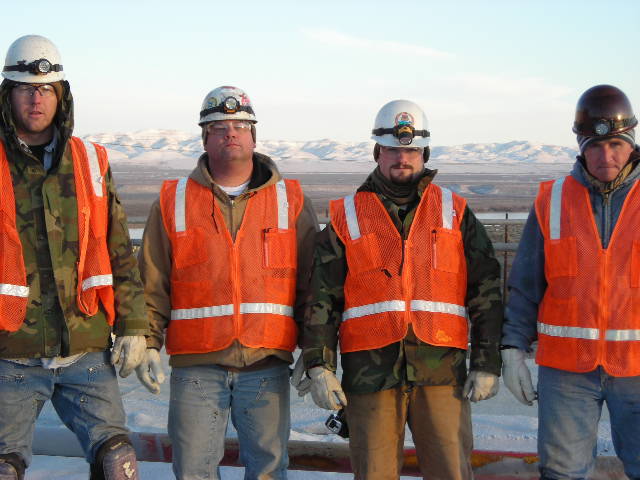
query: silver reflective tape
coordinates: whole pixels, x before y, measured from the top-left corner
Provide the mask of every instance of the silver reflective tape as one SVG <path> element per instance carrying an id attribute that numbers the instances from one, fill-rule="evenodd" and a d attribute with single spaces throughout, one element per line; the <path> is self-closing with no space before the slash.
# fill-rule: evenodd
<path id="1" fill-rule="evenodd" d="M 595 328 L 589 328 L 575 327 L 551 325 L 540 322 L 538 322 L 537 327 L 538 333 L 556 337 L 573 338 L 591 340 L 595 340 L 599 339 L 599 330 Z"/>
<path id="2" fill-rule="evenodd" d="M 442 194 L 442 227 L 448 229 L 452 229 L 453 225 L 453 192 L 446 188 L 440 186 Z"/>
<path id="3" fill-rule="evenodd" d="M 605 336 L 606 340 L 613 341 L 636 341 L 640 340 L 640 330 L 607 330 Z"/>
<path id="4" fill-rule="evenodd" d="M 84 291 L 90 288 L 113 285 L 113 278 L 111 274 L 107 274 L 103 275 L 92 276 L 82 281 L 82 290 Z"/>
<path id="5" fill-rule="evenodd" d="M 395 311 L 405 311 L 405 301 L 401 300 L 390 300 L 392 301 L 387 301 L 350 308 L 343 312 L 342 316 L 342 320 L 345 321 L 352 318 L 357 318 L 369 315 Z"/>
<path id="6" fill-rule="evenodd" d="M 240 314 L 274 314 L 286 316 L 293 317 L 293 307 L 288 305 L 277 304 L 267 303 L 241 303 L 240 306 Z"/>
<path id="7" fill-rule="evenodd" d="M 422 311 L 436 313 L 443 313 L 466 317 L 467 312 L 466 307 L 460 305 L 441 302 L 437 302 L 420 300 L 412 300 L 410 306 L 412 311 Z"/>
<path id="8" fill-rule="evenodd" d="M 103 197 L 103 189 L 104 177 L 102 176 L 96 150 L 96 146 L 90 142 L 84 141 L 83 142 L 89 162 L 90 175 L 92 182 L 92 186 L 95 196 L 99 197 Z"/>
<path id="9" fill-rule="evenodd" d="M 179 179 L 176 189 L 175 200 L 175 224 L 176 232 L 182 232 L 186 230 L 186 212 L 185 208 L 186 202 L 186 195 L 187 177 L 183 177 Z"/>
<path id="10" fill-rule="evenodd" d="M 356 213 L 354 195 L 351 195 L 344 197 L 344 205 L 347 224 L 351 240 L 355 240 L 361 237 L 357 215 Z"/>
<path id="11" fill-rule="evenodd" d="M 183 320 L 205 318 L 232 315 L 234 311 L 234 307 L 232 303 L 227 305 L 214 306 L 186 309 L 177 309 L 171 311 L 171 320 Z"/>
<path id="12" fill-rule="evenodd" d="M 288 201 L 285 180 L 281 180 L 276 183 L 277 204 L 278 214 L 278 229 L 285 230 L 289 228 Z"/>
<path id="13" fill-rule="evenodd" d="M 562 198 L 562 189 L 565 179 L 564 177 L 554 181 L 552 188 L 551 198 L 549 227 L 550 231 L 550 239 L 559 239 L 560 237 L 561 220 Z"/>
<path id="14" fill-rule="evenodd" d="M 6 295 L 20 297 L 28 297 L 29 291 L 29 287 L 25 286 L 16 285 L 10 284 L 0 284 L 0 295 Z"/>

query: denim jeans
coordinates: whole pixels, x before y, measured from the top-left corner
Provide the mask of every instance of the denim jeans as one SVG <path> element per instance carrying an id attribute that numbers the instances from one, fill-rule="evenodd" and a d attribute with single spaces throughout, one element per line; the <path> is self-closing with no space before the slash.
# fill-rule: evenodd
<path id="1" fill-rule="evenodd" d="M 229 415 L 238 433 L 241 463 L 245 466 L 245 479 L 285 479 L 288 462 L 287 448 L 290 426 L 289 372 L 288 365 L 284 364 L 275 367 L 245 372 L 234 372 L 212 365 L 173 368 L 171 375 L 169 418 L 168 431 L 173 445 L 173 470 L 178 480 L 219 479 L 219 463 L 223 457 L 225 436 Z"/>
<path id="2" fill-rule="evenodd" d="M 36 419 L 47 400 L 51 401 L 62 422 L 76 435 L 84 451 L 86 460 L 92 463 L 99 448 L 103 442 L 116 435 L 130 433 L 125 426 L 125 414 L 115 371 L 109 360 L 109 352 L 93 352 L 87 354 L 71 365 L 54 369 L 47 369 L 40 366 L 27 366 L 0 359 L 0 454 L 17 453 L 21 455 L 28 466 L 32 456 L 31 446 Z"/>
<path id="3" fill-rule="evenodd" d="M 575 373 L 540 366 L 538 376 L 538 412 L 539 418 L 538 449 L 540 456 L 540 468 L 542 476 L 549 479 L 585 479 L 591 472 L 597 452 L 597 427 L 600 419 L 603 402 L 607 403 L 610 416 L 613 443 L 617 455 L 624 464 L 625 472 L 631 479 L 640 478 L 640 377 L 611 377 L 602 368 L 586 373 Z"/>

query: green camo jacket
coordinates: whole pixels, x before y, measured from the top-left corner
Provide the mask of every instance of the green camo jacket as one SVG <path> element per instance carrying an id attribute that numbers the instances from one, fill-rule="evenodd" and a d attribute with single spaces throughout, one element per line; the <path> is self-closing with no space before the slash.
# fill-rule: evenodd
<path id="1" fill-rule="evenodd" d="M 342 386 L 345 391 L 356 394 L 371 393 L 403 385 L 463 385 L 467 375 L 466 351 L 455 348 L 433 346 L 418 340 L 410 326 L 407 336 L 403 340 L 382 348 L 341 354 Z M 499 347 L 503 317 L 503 308 L 500 287 L 500 267 L 484 227 L 467 206 L 461 225 L 468 274 L 466 303 L 470 320 L 470 369 L 483 371 L 499 375 L 501 366 Z M 329 224 L 317 237 L 312 278 L 312 296 L 306 310 L 303 337 L 303 355 L 305 367 L 323 366 L 333 371 L 337 368 L 338 335 L 344 303 L 344 284 L 347 272 L 347 265 L 344 246 Z M 378 191 L 371 174 L 358 191 L 374 191 L 379 197 L 402 236 L 406 240 L 418 205 L 416 200 L 400 215 L 401 208 Z M 419 197 L 435 175 L 435 171 L 427 171 L 418 186 Z"/>
<path id="2" fill-rule="evenodd" d="M 25 321 L 17 332 L 0 331 L 0 358 L 30 358 L 67 356 L 83 352 L 106 350 L 111 345 L 111 330 L 101 305 L 97 315 L 88 317 L 79 310 L 76 304 L 78 245 L 77 210 L 71 150 L 68 142 L 73 128 L 72 109 L 73 103 L 68 83 L 64 82 L 64 95 L 59 105 L 55 121 L 58 148 L 54 152 L 54 167 L 47 173 L 42 164 L 31 152 L 28 147 L 17 140 L 8 105 L 9 83 L 5 81 L 0 87 L 0 99 L 2 111 L 0 139 L 6 148 L 16 202 L 16 222 L 22 246 L 28 284 L 30 288 Z M 116 335 L 148 335 L 142 285 L 130 242 L 125 214 L 116 194 L 115 185 L 109 169 L 105 179 L 109 204 L 108 247 L 110 255 L 114 286 L 116 318 L 113 330 Z"/>

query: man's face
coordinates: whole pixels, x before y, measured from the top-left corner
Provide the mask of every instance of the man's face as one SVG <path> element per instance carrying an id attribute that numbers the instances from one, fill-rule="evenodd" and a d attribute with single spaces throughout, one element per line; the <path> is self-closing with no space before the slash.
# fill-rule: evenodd
<path id="1" fill-rule="evenodd" d="M 220 168 L 229 163 L 234 162 L 238 162 L 251 161 L 255 145 L 251 133 L 251 123 L 247 121 L 233 120 L 214 121 L 207 125 L 207 140 L 205 146 L 205 150 L 208 155 L 210 165 Z"/>
<path id="2" fill-rule="evenodd" d="M 627 163 L 634 148 L 627 142 L 618 138 L 611 138 L 590 143 L 584 151 L 584 155 L 587 169 L 592 176 L 603 182 L 608 182 L 614 180 Z"/>
<path id="3" fill-rule="evenodd" d="M 27 138 L 41 134 L 52 128 L 52 124 L 57 110 L 57 99 L 55 91 L 51 85 L 41 85 L 33 86 L 25 84 L 19 84 L 11 90 L 10 98 L 14 121 L 18 136 Z"/>
<path id="4" fill-rule="evenodd" d="M 391 147 L 381 146 L 379 155 L 377 160 L 381 173 L 394 184 L 401 185 L 410 183 L 419 176 L 424 167 L 423 154 L 423 149 L 415 147 L 413 148 Z"/>

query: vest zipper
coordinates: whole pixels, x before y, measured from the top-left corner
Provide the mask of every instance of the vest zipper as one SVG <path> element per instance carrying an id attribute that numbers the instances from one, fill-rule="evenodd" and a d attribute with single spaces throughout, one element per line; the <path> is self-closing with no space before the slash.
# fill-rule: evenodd
<path id="1" fill-rule="evenodd" d="M 603 248 L 608 248 L 609 243 L 611 235 L 610 229 L 611 227 L 610 215 L 611 207 L 609 199 L 610 199 L 610 193 L 603 193 L 603 233 L 602 244 Z"/>

